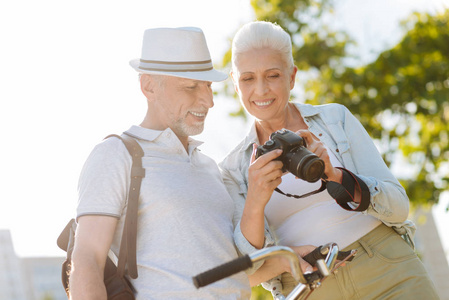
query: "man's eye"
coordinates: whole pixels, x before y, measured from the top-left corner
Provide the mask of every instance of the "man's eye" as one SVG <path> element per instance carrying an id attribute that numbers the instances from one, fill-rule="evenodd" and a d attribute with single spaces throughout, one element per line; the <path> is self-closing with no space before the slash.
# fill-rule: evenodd
<path id="1" fill-rule="evenodd" d="M 245 82 L 248 81 L 252 80 L 254 78 L 250 77 L 246 77 L 248 78 L 242 78 L 241 80 Z"/>
<path id="2" fill-rule="evenodd" d="M 270 78 L 277 78 L 281 75 L 277 74 L 273 74 L 268 76 Z"/>

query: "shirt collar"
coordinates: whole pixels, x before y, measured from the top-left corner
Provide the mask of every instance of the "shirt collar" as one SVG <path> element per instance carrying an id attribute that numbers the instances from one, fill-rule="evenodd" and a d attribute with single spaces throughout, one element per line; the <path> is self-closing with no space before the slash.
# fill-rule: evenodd
<path id="1" fill-rule="evenodd" d="M 316 106 L 308 104 L 304 104 L 296 102 L 293 102 L 300 112 L 302 117 L 305 118 L 310 117 L 316 115 L 320 113 L 320 111 Z"/>
<path id="2" fill-rule="evenodd" d="M 166 132 L 170 132 L 174 135 L 176 134 L 170 129 L 172 128 L 168 128 L 164 130 L 163 131 L 150 129 L 135 125 L 132 125 L 125 133 L 135 138 L 152 142 L 162 134 Z M 193 147 L 195 148 L 204 143 L 201 141 L 196 140 L 191 137 L 188 138 L 189 148 Z"/>
<path id="3" fill-rule="evenodd" d="M 259 144 L 256 128 L 255 121 L 254 121 L 247 136 L 245 138 L 242 144 L 241 143 L 242 146 L 239 151 L 242 152 L 246 152 L 247 149 L 251 147 L 252 149 L 252 146 L 255 142 L 258 146 Z"/>

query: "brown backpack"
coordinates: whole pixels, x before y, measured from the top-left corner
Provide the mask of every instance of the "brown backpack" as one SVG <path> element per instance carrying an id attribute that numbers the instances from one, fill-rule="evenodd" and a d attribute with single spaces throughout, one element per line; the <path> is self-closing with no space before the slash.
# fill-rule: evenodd
<path id="1" fill-rule="evenodd" d="M 104 271 L 104 281 L 107 292 L 107 300 L 134 300 L 134 290 L 131 284 L 125 275 L 125 267 L 128 266 L 126 273 L 130 277 L 134 279 L 138 277 L 136 259 L 137 214 L 141 182 L 142 178 L 145 177 L 145 170 L 142 166 L 142 162 L 143 150 L 135 139 L 125 133 L 121 135 L 110 135 L 105 138 L 116 137 L 122 140 L 132 158 L 131 179 L 130 187 L 128 197 L 128 205 L 121 242 L 117 266 L 108 255 Z M 75 238 L 74 239 L 77 224 L 74 219 L 71 219 L 59 236 L 57 240 L 58 247 L 67 252 L 66 259 L 62 265 L 62 269 L 61 278 L 68 297 L 70 292 L 69 280 L 71 265 L 71 258 L 74 246 Z"/>

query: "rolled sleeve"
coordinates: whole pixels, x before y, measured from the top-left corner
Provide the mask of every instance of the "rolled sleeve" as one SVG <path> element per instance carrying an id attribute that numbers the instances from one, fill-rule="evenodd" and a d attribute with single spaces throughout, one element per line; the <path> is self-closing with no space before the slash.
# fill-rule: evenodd
<path id="1" fill-rule="evenodd" d="M 407 219 L 409 211 L 409 201 L 405 191 L 401 185 L 393 181 L 379 181 L 375 178 L 358 175 L 367 185 L 371 193 L 370 205 L 366 212 L 367 213 L 385 222 L 392 223 L 402 223 Z"/>
<path id="2" fill-rule="evenodd" d="M 345 115 L 344 129 L 350 144 L 349 150 L 341 156 L 351 156 L 345 160 L 353 162 L 354 168 L 353 172 L 361 179 L 363 180 L 368 187 L 371 195 L 370 201 L 370 205 L 366 212 L 384 222 L 385 224 L 390 223 L 402 223 L 407 219 L 409 211 L 409 199 L 404 189 L 388 168 L 383 160 L 371 138 L 358 120 L 344 107 Z"/>

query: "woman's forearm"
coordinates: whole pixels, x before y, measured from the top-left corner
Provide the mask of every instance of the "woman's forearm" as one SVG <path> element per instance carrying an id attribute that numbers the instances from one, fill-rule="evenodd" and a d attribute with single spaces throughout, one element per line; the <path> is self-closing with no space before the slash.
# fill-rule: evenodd
<path id="1" fill-rule="evenodd" d="M 245 205 L 240 223 L 240 228 L 242 233 L 251 245 L 258 249 L 263 248 L 265 239 L 264 230 L 265 232 L 264 210 L 261 208 L 251 204 L 251 200 L 247 201 Z"/>

